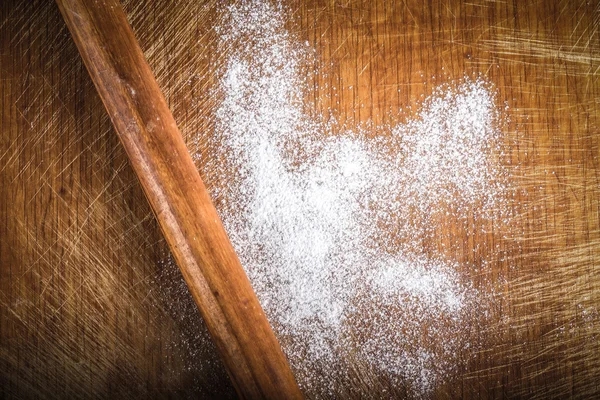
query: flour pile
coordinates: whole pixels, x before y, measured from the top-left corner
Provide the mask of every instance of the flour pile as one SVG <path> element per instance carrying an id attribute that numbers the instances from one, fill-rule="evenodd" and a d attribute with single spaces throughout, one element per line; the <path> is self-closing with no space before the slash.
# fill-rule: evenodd
<path id="1" fill-rule="evenodd" d="M 497 202 L 503 186 L 495 154 L 500 152 L 500 135 L 494 95 L 483 80 L 465 80 L 457 85 L 441 87 L 425 100 L 416 120 L 389 128 L 387 134 L 368 138 L 360 129 L 333 136 L 329 127 L 306 111 L 303 102 L 309 86 L 301 64 L 315 55 L 308 45 L 297 42 L 285 28 L 285 9 L 266 2 L 250 1 L 224 8 L 222 20 L 215 29 L 220 39 L 219 47 L 235 49 L 221 74 L 217 96 L 222 99 L 215 114 L 218 149 L 204 160 L 225 227 L 292 365 L 307 375 L 314 365 L 331 365 L 330 375 L 299 376 L 300 384 L 306 388 L 331 380 L 341 359 L 358 358 L 377 371 L 402 380 L 417 393 L 426 394 L 452 372 L 459 352 L 472 344 L 464 333 L 473 314 L 479 313 L 482 295 L 459 271 L 462 266 L 441 254 L 423 253 L 421 242 L 435 236 L 435 223 L 441 218 L 465 219 L 474 213 L 482 217 L 501 207 Z"/>

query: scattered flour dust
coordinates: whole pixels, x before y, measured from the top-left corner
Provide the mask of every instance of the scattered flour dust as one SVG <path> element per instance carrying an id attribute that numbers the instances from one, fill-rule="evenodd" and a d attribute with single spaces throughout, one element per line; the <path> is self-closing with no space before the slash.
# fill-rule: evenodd
<path id="1" fill-rule="evenodd" d="M 482 294 L 459 273 L 460 264 L 441 255 L 425 254 L 416 241 L 435 236 L 434 221 L 442 214 L 459 220 L 474 209 L 482 216 L 502 206 L 498 203 L 503 171 L 493 156 L 500 151 L 500 135 L 494 94 L 482 79 L 465 79 L 456 85 L 439 87 L 424 101 L 417 118 L 405 124 L 388 127 L 388 134 L 368 138 L 359 129 L 332 136 L 329 127 L 307 113 L 302 103 L 309 86 L 301 64 L 314 55 L 308 44 L 300 43 L 285 29 L 286 13 L 282 7 L 257 0 L 222 8 L 222 17 L 215 28 L 223 48 L 235 48 L 220 75 L 219 96 L 221 100 L 215 114 L 218 149 L 203 159 L 227 230 L 261 302 L 296 371 L 303 371 L 298 380 L 308 391 L 328 384 L 339 371 L 340 360 L 358 359 L 376 371 L 401 381 L 417 396 L 427 395 L 454 371 L 458 353 L 471 345 L 468 338 L 469 318 L 479 312 Z M 321 372 L 310 375 L 318 364 Z"/>

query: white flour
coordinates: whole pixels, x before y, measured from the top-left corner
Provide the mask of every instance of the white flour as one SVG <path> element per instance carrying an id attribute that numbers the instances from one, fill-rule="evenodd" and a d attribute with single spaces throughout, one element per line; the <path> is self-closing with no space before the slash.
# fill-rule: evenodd
<path id="1" fill-rule="evenodd" d="M 476 209 L 480 219 L 503 206 L 496 203 L 503 188 L 501 182 L 503 172 L 495 160 L 501 142 L 494 94 L 482 80 L 466 80 L 454 86 L 440 87 L 424 102 L 419 114 L 408 124 L 389 127 L 390 134 L 368 139 L 359 131 L 333 136 L 326 125 L 306 114 L 302 102 L 308 89 L 300 64 L 313 55 L 308 45 L 299 43 L 285 30 L 285 10 L 262 1 L 250 1 L 226 8 L 216 30 L 220 38 L 220 47 L 234 49 L 222 74 L 218 94 L 222 99 L 216 111 L 218 151 L 205 160 L 225 226 L 266 312 L 295 369 L 309 372 L 313 365 L 331 365 L 331 377 L 339 360 L 354 355 L 376 370 L 402 380 L 418 395 L 427 394 L 453 371 L 458 352 L 471 345 L 462 333 L 472 314 L 479 312 L 482 294 L 458 272 L 460 264 L 439 254 L 424 254 L 420 241 L 435 236 L 435 222 L 441 217 L 463 220 Z M 306 389 L 332 378 L 305 373 L 300 382 Z"/>

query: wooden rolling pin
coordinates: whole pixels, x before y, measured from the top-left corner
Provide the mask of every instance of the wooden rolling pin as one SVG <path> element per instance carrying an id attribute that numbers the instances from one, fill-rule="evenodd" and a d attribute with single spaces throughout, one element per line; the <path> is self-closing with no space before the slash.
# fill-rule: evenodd
<path id="1" fill-rule="evenodd" d="M 232 381 L 241 398 L 303 398 L 285 357 L 223 227 L 215 208 L 192 160 L 160 89 L 148 65 L 118 0 L 56 0 L 62 14 L 144 190 L 165 237 L 213 338 Z"/>

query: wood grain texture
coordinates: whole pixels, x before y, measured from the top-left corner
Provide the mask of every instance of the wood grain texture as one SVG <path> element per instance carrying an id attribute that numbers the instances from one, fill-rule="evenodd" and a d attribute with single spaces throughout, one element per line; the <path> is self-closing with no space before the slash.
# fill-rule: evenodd
<path id="1" fill-rule="evenodd" d="M 483 349 L 459 355 L 467 361 L 456 376 L 432 395 L 441 398 L 592 398 L 600 396 L 600 315 L 600 205 L 600 102 L 600 12 L 597 2 L 554 0 L 528 1 L 347 1 L 290 1 L 289 31 L 315 48 L 319 61 L 310 67 L 316 73 L 307 107 L 329 112 L 349 126 L 370 120 L 383 124 L 411 118 L 420 101 L 436 84 L 482 74 L 498 88 L 498 103 L 509 119 L 503 131 L 511 144 L 510 159 L 520 166 L 514 177 L 513 221 L 504 231 L 484 235 L 453 225 L 440 226 L 440 239 L 425 246 L 448 248 L 453 258 L 473 262 L 488 258 L 488 267 L 471 273 L 471 279 L 495 279 L 501 291 L 487 325 L 475 332 L 489 339 Z M 4 1 L 0 6 L 0 269 L 0 397 L 48 398 L 233 397 L 232 389 L 188 293 L 168 257 L 166 246 L 107 116 L 55 6 L 49 2 Z M 211 157 L 209 140 L 198 132 L 210 132 L 215 121 L 212 112 L 218 101 L 208 91 L 218 83 L 214 72 L 235 49 L 217 49 L 212 25 L 218 17 L 219 2 L 133 0 L 123 3 L 128 18 L 191 151 L 201 154 L 198 165 L 202 175 L 202 158 Z M 358 362 L 347 377 L 331 384 L 330 390 L 305 388 L 309 397 L 368 398 L 405 397 L 401 382 L 391 382 Z"/>
<path id="2" fill-rule="evenodd" d="M 303 398 L 286 359 L 224 229 L 216 210 L 194 164 L 176 124 L 132 31 L 118 0 L 89 1 L 73 0 L 57 0 L 58 5 L 142 186 L 176 261 L 179 266 L 240 397 L 252 399 Z"/>

